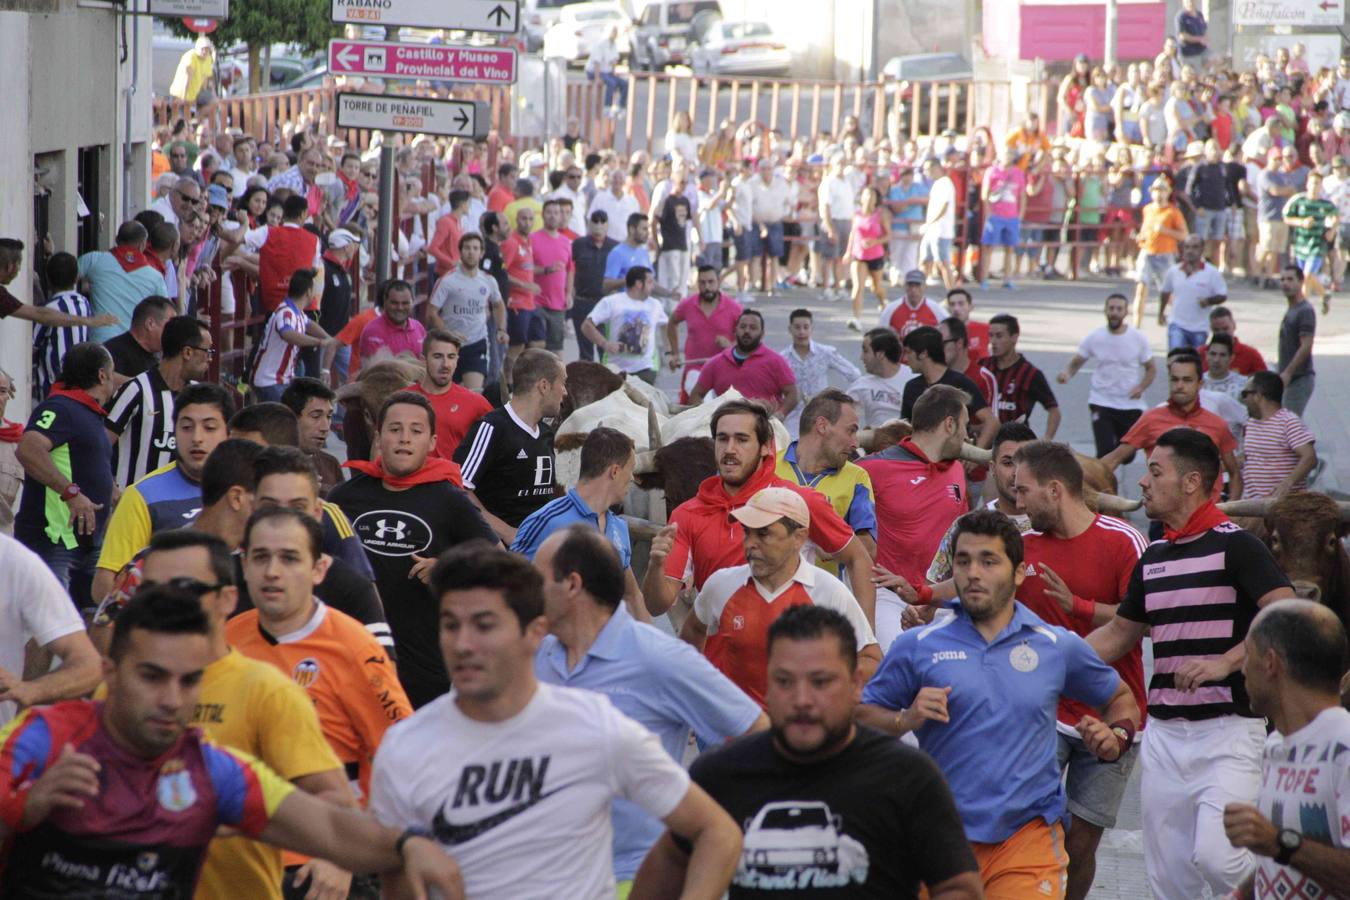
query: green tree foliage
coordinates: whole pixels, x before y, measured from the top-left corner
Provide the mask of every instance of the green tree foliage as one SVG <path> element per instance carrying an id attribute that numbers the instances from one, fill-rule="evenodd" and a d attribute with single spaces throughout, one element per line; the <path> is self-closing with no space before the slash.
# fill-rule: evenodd
<path id="1" fill-rule="evenodd" d="M 218 48 L 226 48 L 242 42 L 248 46 L 250 92 L 257 92 L 260 88 L 262 72 L 261 56 L 264 49 L 272 44 L 298 44 L 306 51 L 315 52 L 325 49 L 330 38 L 340 36 L 341 27 L 330 22 L 331 0 L 231 0 L 228 18 L 210 36 Z M 193 36 L 177 19 L 170 21 L 172 29 L 180 35 Z"/>

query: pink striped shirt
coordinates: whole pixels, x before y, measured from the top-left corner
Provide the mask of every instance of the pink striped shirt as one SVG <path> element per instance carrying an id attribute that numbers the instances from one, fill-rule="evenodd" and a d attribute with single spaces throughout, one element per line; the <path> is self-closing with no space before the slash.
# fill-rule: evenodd
<path id="1" fill-rule="evenodd" d="M 1294 471 L 1298 462 L 1297 448 L 1315 442 L 1315 437 L 1298 416 L 1283 407 L 1267 419 L 1249 419 L 1245 427 L 1243 450 L 1242 474 L 1244 486 L 1244 498 L 1251 499 L 1270 496 L 1278 485 Z M 1307 490 L 1306 479 L 1292 486 L 1294 491 Z"/>

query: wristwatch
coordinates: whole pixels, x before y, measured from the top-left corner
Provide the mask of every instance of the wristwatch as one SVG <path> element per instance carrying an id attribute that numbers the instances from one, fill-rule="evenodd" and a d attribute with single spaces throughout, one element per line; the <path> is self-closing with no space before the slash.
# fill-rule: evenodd
<path id="1" fill-rule="evenodd" d="M 78 484 L 72 482 L 64 488 L 60 495 L 61 500 L 68 503 L 82 492 Z"/>
<path id="2" fill-rule="evenodd" d="M 395 842 L 395 850 L 397 855 L 402 859 L 403 849 L 409 839 L 417 837 L 432 839 L 431 832 L 427 829 L 415 826 L 405 829 Z"/>
<path id="3" fill-rule="evenodd" d="M 1279 832 L 1278 837 L 1279 850 L 1274 858 L 1275 862 L 1281 865 L 1288 865 L 1293 855 L 1300 849 L 1302 842 L 1301 834 L 1291 829 L 1284 829 Z"/>

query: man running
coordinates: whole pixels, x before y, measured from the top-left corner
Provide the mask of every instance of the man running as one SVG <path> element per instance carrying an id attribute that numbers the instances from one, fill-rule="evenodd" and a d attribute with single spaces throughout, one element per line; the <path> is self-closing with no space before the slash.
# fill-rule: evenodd
<path id="1" fill-rule="evenodd" d="M 502 344 L 508 342 L 507 315 L 497 280 L 480 268 L 485 249 L 483 238 L 478 233 L 468 232 L 459 239 L 459 261 L 456 268 L 445 274 L 436 284 L 427 308 L 428 331 L 445 329 L 461 335 L 462 343 L 454 373 L 466 389 L 481 394 L 488 371 L 490 358 L 488 319 L 489 314 L 495 324 L 495 341 Z"/>
<path id="2" fill-rule="evenodd" d="M 1106 325 L 1091 332 L 1080 343 L 1075 354 L 1056 377 L 1058 384 L 1067 384 L 1088 361 L 1095 362 L 1088 399 L 1097 457 L 1103 457 L 1116 448 L 1145 410 L 1144 394 L 1157 375 L 1148 336 L 1128 323 L 1129 301 L 1122 293 L 1112 293 L 1105 300 Z"/>
<path id="3" fill-rule="evenodd" d="M 1087 638 L 1103 659 L 1111 663 L 1130 652 L 1149 631 L 1156 661 L 1147 697 L 1151 720 L 1143 739 L 1140 760 L 1145 865 L 1155 897 L 1198 897 L 1207 888 L 1221 896 L 1235 888 L 1252 868 L 1251 852 L 1230 845 L 1223 832 L 1222 810 L 1230 803 L 1253 803 L 1259 792 L 1259 765 L 1266 728 L 1251 710 L 1241 673 L 1247 628 L 1259 607 L 1294 596 L 1290 583 L 1262 542 L 1233 523 L 1214 506 L 1212 498 L 1220 470 L 1220 451 L 1204 433 L 1180 426 L 1161 434 L 1149 456 L 1147 473 L 1140 479 L 1146 514 L 1165 525 L 1164 540 L 1153 542 L 1144 552 L 1115 616 Z"/>
<path id="4" fill-rule="evenodd" d="M 979 386 L 964 374 L 947 365 L 941 332 L 935 327 L 926 326 L 913 330 L 903 338 L 906 364 L 917 374 L 905 385 L 900 418 L 911 419 L 916 401 L 935 385 L 945 385 L 961 391 L 968 397 L 968 423 L 979 428 L 974 441 L 979 447 L 989 446 L 1000 423 L 990 409 Z"/>
<path id="5" fill-rule="evenodd" d="M 925 296 L 925 277 L 921 271 L 914 269 L 905 273 L 904 293 L 903 297 L 887 304 L 880 314 L 879 327 L 889 328 L 902 338 L 910 331 L 921 326 L 935 326 L 947 316 L 941 306 Z"/>
<path id="6" fill-rule="evenodd" d="M 913 371 L 902 362 L 904 351 L 898 335 L 889 328 L 875 328 L 865 333 L 862 340 L 861 357 L 865 373 L 850 384 L 846 392 L 860 405 L 861 427 L 874 428 L 901 417 L 905 387 L 914 377 Z"/>
<path id="7" fill-rule="evenodd" d="M 1061 413 L 1056 399 L 1043 372 L 1017 351 L 1017 344 L 1020 334 L 1020 324 L 1014 316 L 1000 313 L 991 319 L 989 325 L 990 355 L 980 361 L 980 365 L 990 370 L 995 376 L 998 386 L 996 413 L 999 422 L 1028 421 L 1035 404 L 1039 403 L 1047 411 L 1047 420 L 1043 435 L 1046 440 L 1052 440 L 1061 420 Z"/>
<path id="8" fill-rule="evenodd" d="M 492 411 L 492 404 L 478 392 L 465 385 L 455 383 L 455 376 L 464 357 L 466 344 L 460 335 L 442 328 L 430 329 L 422 344 L 422 354 L 425 370 L 424 378 L 407 389 L 427 397 L 435 411 L 437 424 L 434 456 L 449 460 L 453 459 L 459 445 L 477 420 Z"/>
<path id="9" fill-rule="evenodd" d="M 1055 709 L 1060 696 L 1101 711 L 1101 717 L 1084 716 L 1077 728 L 1091 754 L 1110 763 L 1127 751 L 1141 716 L 1127 686 L 1077 634 L 1047 624 L 1013 598 L 1025 577 L 1022 537 L 1013 523 L 997 511 L 977 510 L 961 518 L 955 542 L 954 572 L 959 601 L 952 620 L 903 633 L 892 646 L 877 674 L 864 690 L 857 720 L 895 735 L 915 731 L 920 745 L 938 763 L 948 780 L 980 868 L 986 899 L 1023 900 L 1033 897 L 1063 898 L 1067 873 L 1062 824 L 1065 802 L 1056 755 Z"/>
<path id="10" fill-rule="evenodd" d="M 853 724 L 857 693 L 865 681 L 856 653 L 856 635 L 847 619 L 832 609 L 799 605 L 787 610 L 768 627 L 766 703 L 772 730 L 738 740 L 732 746 L 698 757 L 689 774 L 744 826 L 747 847 L 770 847 L 787 835 L 821 836 L 798 857 L 774 859 L 767 850 L 748 850 L 729 889 L 732 900 L 788 895 L 808 885 L 815 896 L 862 898 L 918 898 L 921 883 L 932 900 L 972 900 L 982 896 L 977 868 L 947 785 L 929 757 L 873 729 Z M 690 871 L 689 844 L 667 833 L 643 862 L 642 875 L 664 888 L 657 896 L 673 898 Z"/>
<path id="11" fill-rule="evenodd" d="M 539 683 L 534 672 L 535 656 L 548 630 L 542 577 L 528 560 L 486 543 L 473 543 L 443 555 L 432 574 L 433 593 L 439 602 L 439 644 L 455 689 L 387 734 L 376 759 L 370 806 L 378 819 L 396 828 L 418 828 L 453 853 L 464 875 L 466 897 L 595 898 L 615 896 L 610 809 L 614 799 L 627 799 L 692 842 L 695 862 L 682 890 L 689 897 L 717 898 L 729 883 L 742 847 L 737 825 L 667 755 L 656 736 L 615 709 L 608 699 L 590 691 Z M 402 897 L 403 880 L 394 876 L 383 885 Z M 641 897 L 645 889 L 640 878 L 632 890 Z"/>

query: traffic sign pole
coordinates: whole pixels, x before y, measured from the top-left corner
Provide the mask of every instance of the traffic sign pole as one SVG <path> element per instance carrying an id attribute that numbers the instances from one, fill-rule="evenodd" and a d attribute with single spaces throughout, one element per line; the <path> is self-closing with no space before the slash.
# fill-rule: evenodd
<path id="1" fill-rule="evenodd" d="M 390 254 L 393 238 L 394 174 L 394 148 L 389 144 L 383 144 L 380 149 L 380 161 L 378 181 L 379 202 L 376 233 L 376 257 L 375 270 L 377 287 L 387 281 L 391 274 L 391 263 Z"/>

